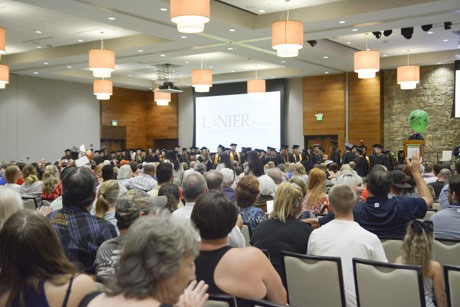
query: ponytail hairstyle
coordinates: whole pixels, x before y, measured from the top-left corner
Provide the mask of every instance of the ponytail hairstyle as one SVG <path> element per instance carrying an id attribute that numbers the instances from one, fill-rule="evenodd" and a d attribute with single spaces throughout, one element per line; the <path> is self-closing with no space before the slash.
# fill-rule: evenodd
<path id="1" fill-rule="evenodd" d="M 101 183 L 98 190 L 97 194 L 96 207 L 96 217 L 104 218 L 105 213 L 109 210 L 109 208 L 114 206 L 118 198 L 120 189 L 117 180 L 109 180 Z"/>
<path id="2" fill-rule="evenodd" d="M 28 164 L 22 169 L 22 173 L 24 178 L 25 183 L 31 185 L 39 180 L 38 177 L 36 168 L 33 165 L 29 164 Z"/>
<path id="3" fill-rule="evenodd" d="M 53 165 L 50 165 L 46 166 L 45 171 L 42 176 L 43 186 L 42 188 L 43 192 L 50 194 L 56 187 L 59 183 L 59 171 L 57 167 Z"/>
<path id="4" fill-rule="evenodd" d="M 428 270 L 430 262 L 432 259 L 433 231 L 433 222 L 428 220 L 424 221 L 418 220 L 414 220 L 408 225 L 403 242 L 403 252 L 402 259 L 403 263 L 413 265 L 420 265 L 422 268 L 423 276 L 427 277 Z"/>

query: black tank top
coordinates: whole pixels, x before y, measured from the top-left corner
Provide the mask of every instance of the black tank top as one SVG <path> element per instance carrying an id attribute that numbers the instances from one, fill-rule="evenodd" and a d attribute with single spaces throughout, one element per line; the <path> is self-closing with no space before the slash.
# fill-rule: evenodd
<path id="1" fill-rule="evenodd" d="M 208 293 L 213 294 L 228 294 L 221 290 L 216 284 L 214 278 L 214 273 L 217 266 L 222 257 L 233 247 L 229 246 L 226 246 L 219 249 L 211 251 L 200 251 L 200 255 L 195 259 L 196 271 L 196 277 L 197 281 L 204 280 L 208 285 Z M 236 297 L 237 305 L 239 307 L 248 307 L 252 306 L 251 302 L 247 300 Z"/>

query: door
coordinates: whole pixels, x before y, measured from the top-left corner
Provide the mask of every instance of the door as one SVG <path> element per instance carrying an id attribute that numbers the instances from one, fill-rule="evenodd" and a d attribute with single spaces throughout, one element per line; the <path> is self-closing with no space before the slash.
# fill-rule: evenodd
<path id="1" fill-rule="evenodd" d="M 338 142 L 338 136 L 336 135 L 311 135 L 309 136 L 304 136 L 305 147 L 306 149 L 310 149 L 314 144 L 319 144 L 323 149 L 325 154 L 330 158 L 331 150 L 330 148 L 331 142 Z"/>

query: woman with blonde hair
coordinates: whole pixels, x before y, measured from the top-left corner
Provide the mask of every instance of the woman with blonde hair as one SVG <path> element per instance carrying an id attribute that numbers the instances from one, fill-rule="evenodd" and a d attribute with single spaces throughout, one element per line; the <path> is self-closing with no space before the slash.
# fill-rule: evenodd
<path id="1" fill-rule="evenodd" d="M 396 263 L 399 263 L 411 265 L 418 265 L 422 267 L 422 270 L 424 285 L 426 307 L 432 307 L 436 306 L 441 307 L 447 306 L 447 301 L 443 283 L 443 275 L 441 265 L 436 261 L 432 261 L 433 229 L 433 222 L 428 220 L 424 221 L 418 220 L 414 220 L 408 225 L 403 242 L 403 254 L 396 259 Z"/>
<path id="2" fill-rule="evenodd" d="M 363 181 L 361 177 L 355 173 L 354 172 L 345 170 L 340 172 L 340 174 L 337 178 L 335 184 L 344 184 L 350 186 L 355 193 L 356 193 L 357 199 L 359 201 L 365 201 L 363 194 L 364 188 Z"/>
<path id="3" fill-rule="evenodd" d="M 118 199 L 120 189 L 117 180 L 109 180 L 101 183 L 98 188 L 97 194 L 96 205 L 96 212 L 95 216 L 106 220 L 112 223 L 116 228 L 117 226 L 117 221 L 115 217 L 115 205 Z M 119 232 L 117 228 L 117 233 Z"/>
<path id="4" fill-rule="evenodd" d="M 36 199 L 38 204 L 41 205 L 42 200 L 41 199 L 43 182 L 39 181 L 37 171 L 34 166 L 29 164 L 29 165 L 24 166 L 22 172 L 24 180 L 23 184 L 21 186 L 19 191 L 21 195 L 21 197 L 34 198 Z"/>
<path id="5" fill-rule="evenodd" d="M 293 178 L 298 178 L 304 182 L 306 185 L 308 182 L 308 176 L 306 172 L 305 168 L 300 162 L 296 162 L 298 163 L 295 163 L 295 168 L 292 179 Z"/>
<path id="6" fill-rule="evenodd" d="M 302 205 L 303 210 L 307 210 L 316 215 L 317 214 L 325 213 L 327 211 L 329 202 L 328 197 L 326 193 L 326 173 L 322 170 L 318 168 L 313 168 L 310 172 L 307 187 L 307 194 L 304 201 Z"/>
<path id="7" fill-rule="evenodd" d="M 42 191 L 42 198 L 50 201 L 54 200 L 62 195 L 62 184 L 60 178 L 60 173 L 57 167 L 53 165 L 47 165 L 42 177 L 43 184 Z"/>
<path id="8" fill-rule="evenodd" d="M 311 225 L 296 219 L 302 210 L 302 202 L 305 196 L 301 188 L 298 184 L 290 182 L 284 182 L 279 185 L 274 200 L 274 207 L 269 219 L 259 224 L 250 241 L 251 245 L 263 249 L 267 249 L 270 255 L 270 260 L 285 284 L 285 277 L 283 265 L 283 258 L 280 251 L 286 251 L 306 254 L 309 237 L 312 231 Z"/>

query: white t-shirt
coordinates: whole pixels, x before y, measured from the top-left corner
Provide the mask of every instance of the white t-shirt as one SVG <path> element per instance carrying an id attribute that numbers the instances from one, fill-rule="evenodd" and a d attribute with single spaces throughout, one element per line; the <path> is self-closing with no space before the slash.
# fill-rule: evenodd
<path id="1" fill-rule="evenodd" d="M 360 259 L 388 262 L 380 240 L 376 235 L 364 229 L 357 223 L 353 221 L 339 220 L 334 219 L 311 233 L 308 243 L 307 255 L 341 257 L 346 301 L 348 307 L 357 305 L 355 292 L 353 272 L 352 258 L 362 258 Z"/>

